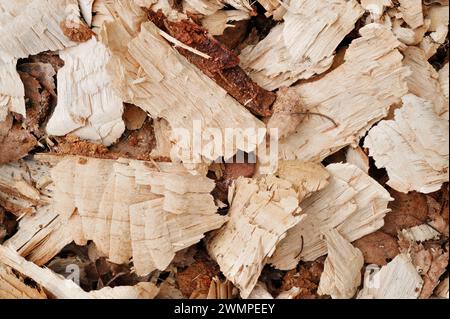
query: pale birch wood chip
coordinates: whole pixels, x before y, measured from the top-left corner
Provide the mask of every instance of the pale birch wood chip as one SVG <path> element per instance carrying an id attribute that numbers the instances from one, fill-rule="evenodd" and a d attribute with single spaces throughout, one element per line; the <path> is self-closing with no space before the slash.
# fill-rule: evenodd
<path id="1" fill-rule="evenodd" d="M 327 169 L 331 176 L 328 186 L 314 194 L 300 204 L 302 211 L 302 215 L 306 216 L 303 221 L 292 228 L 278 246 L 269 263 L 278 269 L 287 270 L 295 268 L 300 260 L 313 261 L 327 253 L 327 247 L 326 242 L 321 234 L 329 229 L 337 229 L 345 238 L 351 242 L 375 231 L 382 227 L 384 223 L 384 216 L 389 212 L 388 203 L 392 200 L 388 192 L 374 180 L 354 165 L 348 164 L 330 164 Z"/>
<path id="2" fill-rule="evenodd" d="M 443 183 L 449 180 L 448 166 L 449 156 L 449 141 L 448 132 L 449 126 L 448 121 L 438 116 L 433 108 L 433 104 L 410 94 L 403 97 L 403 107 L 395 111 L 395 119 L 381 122 L 370 131 L 365 141 L 365 145 L 369 150 L 369 155 L 374 158 L 377 168 L 385 167 L 389 176 L 388 185 L 398 191 L 405 193 L 415 190 L 424 193 L 438 191 Z"/>
<path id="3" fill-rule="evenodd" d="M 412 241 L 417 242 L 423 242 L 429 240 L 437 239 L 440 237 L 440 233 L 427 224 L 423 224 L 421 225 L 402 230 L 402 234 L 407 238 Z"/>
<path id="4" fill-rule="evenodd" d="M 372 20 L 371 22 L 380 22 L 387 7 L 392 7 L 393 5 L 392 0 L 361 0 L 360 2 L 362 7 L 367 11 L 369 12 Z"/>
<path id="5" fill-rule="evenodd" d="M 359 292 L 358 297 L 360 299 L 417 299 L 420 293 L 423 284 L 423 280 L 412 263 L 409 257 L 405 254 L 399 254 L 395 259 L 382 268 L 371 277 L 366 277 L 364 281 L 364 288 Z"/>
<path id="6" fill-rule="evenodd" d="M 255 286 L 253 290 L 249 296 L 248 299 L 263 299 L 267 300 L 274 299 L 272 295 L 268 292 L 267 287 L 263 282 L 258 282 Z"/>
<path id="7" fill-rule="evenodd" d="M 208 16 L 215 14 L 227 4 L 232 6 L 237 9 L 241 11 L 249 13 L 254 10 L 250 4 L 249 0 L 183 0 L 183 11 Z"/>
<path id="8" fill-rule="evenodd" d="M 86 22 L 88 26 L 91 26 L 92 24 L 93 12 L 93 5 L 95 0 L 78 0 L 79 8 L 80 6 L 80 11 L 82 16 Z"/>
<path id="9" fill-rule="evenodd" d="M 249 73 L 250 77 L 262 87 L 268 90 L 274 90 L 284 86 L 288 87 L 300 79 L 307 79 L 317 74 L 321 74 L 330 68 L 332 64 L 336 47 L 354 27 L 357 20 L 363 15 L 364 11 L 356 0 L 347 1 L 339 0 L 333 2 L 312 0 L 304 0 L 291 2 L 288 12 L 284 16 L 284 23 L 274 27 L 266 38 L 254 46 L 246 47 L 240 56 L 241 60 L 241 66 Z"/>
<path id="10" fill-rule="evenodd" d="M 238 294 L 236 290 L 236 289 L 231 282 L 227 280 L 223 281 L 216 277 L 214 277 L 211 282 L 210 288 L 208 294 L 206 298 L 208 299 L 221 300 L 227 300 L 236 298 Z"/>
<path id="11" fill-rule="evenodd" d="M 361 270 L 364 264 L 364 258 L 362 252 L 356 248 L 348 241 L 335 229 L 331 229 L 324 232 L 325 239 L 327 244 L 328 256 L 324 264 L 324 270 L 321 276 L 318 291 L 318 295 L 328 295 L 335 299 L 351 299 L 356 293 L 358 288 L 361 283 Z"/>
<path id="12" fill-rule="evenodd" d="M 215 36 L 222 35 L 226 29 L 230 27 L 234 27 L 235 26 L 229 22 L 236 21 L 249 20 L 250 16 L 247 12 L 239 10 L 221 10 L 213 14 L 206 16 L 202 21 L 203 27 L 208 31 L 211 36 Z"/>
<path id="13" fill-rule="evenodd" d="M 346 161 L 347 163 L 355 165 L 367 174 L 369 174 L 370 165 L 369 161 L 369 157 L 360 146 L 356 146 L 358 147 L 348 147 L 347 151 L 346 152 Z"/>
<path id="14" fill-rule="evenodd" d="M 92 38 L 92 39 L 75 47 L 61 51 L 60 56 L 65 64 L 58 72 L 58 103 L 55 110 L 46 127 L 48 135 L 63 136 L 71 133 L 81 138 L 109 146 L 119 139 L 125 129 L 125 125 L 122 119 L 123 109 L 123 104 L 121 99 L 115 92 L 112 85 L 112 81 L 105 67 L 110 61 L 111 55 L 105 45 Z"/>
<path id="15" fill-rule="evenodd" d="M 6 267 L 2 265 L 2 261 L 0 259 L 0 299 L 46 299 L 47 297 L 44 292 L 40 291 L 37 289 L 28 286 L 13 273 L 10 267 Z"/>
<path id="16" fill-rule="evenodd" d="M 448 104 L 441 86 L 440 81 L 439 74 L 428 61 L 424 51 L 416 47 L 409 47 L 404 53 L 405 57 L 404 62 L 412 71 L 412 74 L 407 79 L 409 92 L 421 98 L 429 101 L 433 103 L 435 112 L 440 116 L 448 120 L 449 116 Z"/>
<path id="17" fill-rule="evenodd" d="M 25 101 L 24 97 L 25 93 L 23 84 L 19 75 L 16 70 L 17 59 L 9 58 L 0 50 L 0 122 L 5 121 L 9 112 L 14 112 L 22 115 L 26 118 Z"/>
<path id="18" fill-rule="evenodd" d="M 43 264 L 53 257 L 66 245 L 73 241 L 80 245 L 86 245 L 89 240 L 93 241 L 100 252 L 108 257 L 110 261 L 120 264 L 127 263 L 132 256 L 136 272 L 140 275 L 145 275 L 156 269 L 165 270 L 175 256 L 175 253 L 200 241 L 206 233 L 221 226 L 228 218 L 216 214 L 217 209 L 210 193 L 216 185 L 206 177 L 206 169 L 196 170 L 188 170 L 182 164 L 160 163 L 156 166 L 152 163 L 129 160 L 106 160 L 72 156 L 64 157 L 45 155 L 39 159 L 51 163 L 52 197 L 49 204 L 38 209 L 34 215 L 25 216 L 19 226 L 19 231 L 6 243 L 36 263 Z"/>
<path id="19" fill-rule="evenodd" d="M 267 11 L 265 15 L 268 17 L 272 17 L 273 19 L 278 21 L 282 20 L 284 15 L 287 11 L 286 6 L 281 4 L 284 1 L 278 0 L 258 0 L 258 1 L 264 8 Z"/>
<path id="20" fill-rule="evenodd" d="M 26 260 L 18 254 L 12 249 L 0 245 L 0 265 L 2 263 L 24 275 L 32 279 L 38 284 L 46 289 L 49 293 L 51 297 L 59 299 L 153 299 L 158 294 L 159 290 L 153 283 L 145 282 L 141 282 L 134 286 L 125 286 L 113 288 L 107 287 L 97 291 L 92 291 L 88 293 L 82 290 L 74 281 L 66 279 L 46 268 L 41 268 L 35 264 Z M 26 293 L 30 293 L 31 288 L 27 287 L 20 287 L 25 292 L 25 288 L 28 288 Z M 36 291 L 32 297 L 36 297 Z M 0 278 L 1 281 L 1 273 Z"/>
<path id="21" fill-rule="evenodd" d="M 178 159 L 186 162 L 198 160 L 199 156 L 203 156 L 207 159 L 214 160 L 221 156 L 231 158 L 239 149 L 246 152 L 252 152 L 264 139 L 264 134 L 259 134 L 258 129 L 264 129 L 264 125 L 213 81 L 192 65 L 174 49 L 160 36 L 159 31 L 151 22 L 143 24 L 139 34 L 134 40 L 118 20 L 115 24 L 109 24 L 107 28 L 108 33 L 113 33 L 120 41 L 108 44 L 109 48 L 115 53 L 115 58 L 110 65 L 113 70 L 111 76 L 118 80 L 117 88 L 125 101 L 137 105 L 147 112 L 154 118 L 165 118 L 171 127 L 178 130 L 175 140 L 178 151 Z M 192 142 L 194 134 L 194 120 L 201 124 L 200 134 L 208 127 L 217 128 L 222 135 L 224 143 L 229 146 L 232 137 L 224 131 L 228 128 L 233 128 L 237 141 L 244 141 L 229 147 L 215 149 L 216 153 L 212 156 L 205 146 L 200 150 L 192 150 Z"/>
<path id="22" fill-rule="evenodd" d="M 414 29 L 420 27 L 424 22 L 422 7 L 422 0 L 399 0 L 400 5 L 398 8 L 401 14 L 403 19 L 410 27 Z"/>
<path id="23" fill-rule="evenodd" d="M 407 93 L 406 77 L 411 73 L 402 64 L 403 57 L 397 49 L 401 44 L 388 29 L 378 24 L 370 24 L 360 30 L 362 37 L 354 40 L 345 54 L 345 63 L 341 65 L 320 79 L 311 83 L 300 84 L 291 88 L 298 94 L 301 104 L 307 111 L 323 114 L 330 117 L 338 124 L 337 128 L 331 121 L 319 116 L 309 116 L 298 126 L 297 131 L 284 141 L 280 141 L 280 156 L 285 159 L 292 159 L 296 158 L 305 161 L 320 161 L 348 145 L 357 145 L 360 139 L 369 130 L 372 125 L 388 115 L 391 105 L 401 102 L 401 97 Z"/>
<path id="24" fill-rule="evenodd" d="M 255 179 L 239 178 L 230 190 L 230 199 L 229 222 L 207 240 L 207 248 L 210 254 L 218 263 L 222 272 L 239 290 L 242 298 L 249 297 L 257 282 L 267 258 L 271 256 L 276 246 L 285 235 L 286 231 L 300 222 L 303 217 L 299 216 L 298 195 L 294 190 L 290 182 L 271 176 Z"/>
<path id="25" fill-rule="evenodd" d="M 69 40 L 63 33 L 60 26 L 61 22 L 71 22 L 76 23 L 79 19 L 80 14 L 77 0 L 64 0 L 60 1 L 42 0 L 34 0 L 30 1 L 24 0 L 13 1 L 7 0 L 0 0 L 0 11 L 3 16 L 0 22 L 0 52 L 4 52 L 7 56 L 18 58 L 23 58 L 49 50 L 56 51 L 75 45 L 75 43 Z"/>
<path id="26" fill-rule="evenodd" d="M 449 62 L 447 62 L 441 69 L 439 72 L 439 80 L 441 87 L 442 92 L 446 99 L 447 104 L 448 106 L 449 100 Z"/>

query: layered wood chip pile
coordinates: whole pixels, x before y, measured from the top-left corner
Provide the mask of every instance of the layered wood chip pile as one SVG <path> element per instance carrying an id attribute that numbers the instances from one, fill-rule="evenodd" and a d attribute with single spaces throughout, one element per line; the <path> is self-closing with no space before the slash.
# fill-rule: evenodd
<path id="1" fill-rule="evenodd" d="M 0 0 L 0 298 L 163 298 L 259 299 L 448 298 L 449 210 L 449 80 L 448 1 L 389 0 Z M 194 135 L 196 120 L 203 124 L 199 129 L 215 128 L 226 139 L 228 129 L 237 132 L 231 148 L 220 148 L 212 153 L 189 142 L 175 152 L 177 128 Z M 276 148 L 271 157 L 257 152 L 262 145 Z M 262 168 L 274 157 L 278 164 L 270 173 Z M 242 156 L 244 163 L 232 162 Z"/>

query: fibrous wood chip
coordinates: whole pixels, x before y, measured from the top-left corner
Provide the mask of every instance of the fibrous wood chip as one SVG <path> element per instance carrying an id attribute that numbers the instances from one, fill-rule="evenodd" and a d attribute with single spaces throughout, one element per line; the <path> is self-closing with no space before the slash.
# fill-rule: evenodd
<path id="1" fill-rule="evenodd" d="M 342 40 L 354 27 L 356 22 L 362 15 L 364 11 L 356 0 L 347 1 L 339 0 L 333 2 L 312 0 L 294 1 L 290 4 L 288 12 L 284 15 L 284 23 L 274 27 L 266 38 L 256 45 L 245 48 L 240 56 L 242 66 L 259 85 L 268 90 L 272 90 L 295 83 L 298 79 L 307 79 L 317 74 L 321 74 L 330 68 L 333 61 L 335 49 Z"/>
<path id="2" fill-rule="evenodd" d="M 388 185 L 398 191 L 406 193 L 413 190 L 425 193 L 429 193 L 439 190 L 444 182 L 449 180 L 448 164 L 449 158 L 448 133 L 449 125 L 447 120 L 439 117 L 436 113 L 432 103 L 419 98 L 413 95 L 406 95 L 403 99 L 403 106 L 395 111 L 395 119 L 381 122 L 370 131 L 365 141 L 365 147 L 369 148 L 369 155 L 374 158 L 377 168 L 385 167 L 389 176 Z"/>
<path id="3" fill-rule="evenodd" d="M 334 299 L 349 299 L 354 296 L 361 282 L 361 270 L 364 264 L 364 260 L 362 252 L 345 239 L 336 229 L 329 229 L 324 234 L 327 244 L 328 256 L 324 264 L 324 268 L 318 289 L 318 294 L 323 295 L 329 295 Z"/>
<path id="4" fill-rule="evenodd" d="M 81 14 L 88 26 L 91 26 L 92 24 L 93 12 L 93 5 L 95 0 L 78 0 L 78 3 L 80 8 Z"/>
<path id="5" fill-rule="evenodd" d="M 230 5 L 239 10 L 250 13 L 253 9 L 248 0 L 183 0 L 183 7 L 184 11 L 196 14 L 206 15 L 207 16 L 212 15 L 216 13 L 226 5 Z"/>
<path id="6" fill-rule="evenodd" d="M 448 105 L 449 99 L 449 62 L 447 62 L 441 69 L 439 72 L 439 81 L 441 86 L 442 92 L 444 95 L 447 101 L 447 105 Z"/>
<path id="7" fill-rule="evenodd" d="M 253 134 L 244 134 L 244 129 L 254 129 L 263 128 L 263 123 L 258 120 L 219 86 L 192 65 L 164 40 L 155 25 L 149 22 L 142 25 L 142 30 L 138 37 L 134 38 L 127 32 L 124 26 L 117 21 L 107 26 L 107 31 L 115 34 L 121 41 L 108 44 L 114 54 L 114 58 L 110 65 L 114 69 L 111 75 L 118 81 L 118 88 L 124 100 L 140 107 L 150 114 L 154 118 L 165 118 L 173 129 L 185 129 L 190 137 L 194 135 L 193 120 L 198 120 L 203 126 L 219 128 L 225 137 L 225 128 L 237 128 L 237 140 L 249 141 L 237 148 L 247 152 L 252 152 L 263 140 L 265 136 L 257 136 L 257 131 Z M 225 155 L 230 159 L 238 150 L 234 148 L 226 155 L 224 150 L 218 150 L 217 156 Z M 193 154 L 194 159 L 201 155 L 212 157 L 203 149 Z M 192 146 L 188 140 L 188 145 L 184 147 L 190 154 Z M 167 93 L 161 95 L 162 90 Z"/>
<path id="8" fill-rule="evenodd" d="M 46 299 L 47 297 L 44 292 L 38 290 L 38 289 L 28 286 L 19 278 L 13 273 L 10 267 L 5 267 L 0 261 L 0 299 Z"/>
<path id="9" fill-rule="evenodd" d="M 287 234 L 286 238 L 282 240 L 269 262 L 277 268 L 285 270 L 295 268 L 300 260 L 312 261 L 327 253 L 327 247 L 326 242 L 321 234 L 330 229 L 336 228 L 342 236 L 348 240 L 353 241 L 373 232 L 382 227 L 384 217 L 390 210 L 386 207 L 391 199 L 389 193 L 378 183 L 357 167 L 350 164 L 330 164 L 327 169 L 331 176 L 329 185 L 301 203 L 302 214 L 306 216 L 303 222 L 292 228 Z"/>
<path id="10" fill-rule="evenodd" d="M 307 112 L 323 114 L 331 118 L 335 123 L 321 116 L 308 116 L 297 128 L 296 132 L 280 143 L 281 157 L 289 159 L 296 158 L 307 161 L 321 161 L 329 155 L 348 145 L 356 145 L 373 124 L 385 117 L 388 113 L 391 105 L 398 103 L 403 95 L 407 93 L 407 87 L 405 79 L 409 74 L 409 70 L 402 65 L 402 56 L 397 48 L 400 44 L 389 30 L 378 24 L 371 24 L 360 29 L 361 37 L 353 41 L 346 53 L 344 63 L 320 79 L 311 83 L 302 84 L 289 88 L 298 94 L 298 102 Z"/>
<path id="11" fill-rule="evenodd" d="M 358 293 L 358 298 L 363 299 L 417 299 L 420 293 L 423 283 L 422 279 L 416 270 L 409 257 L 405 254 L 400 254 L 392 261 L 370 277 L 366 277 L 364 281 L 364 288 Z"/>
<path id="12" fill-rule="evenodd" d="M 214 277 L 211 282 L 211 284 L 208 292 L 207 299 L 222 299 L 220 300 L 232 299 L 236 298 L 238 294 L 236 290 L 236 289 L 231 282 L 227 280 L 223 281 L 218 278 L 219 277 Z"/>
<path id="13" fill-rule="evenodd" d="M 269 17 L 273 17 L 273 19 L 278 21 L 283 19 L 283 17 L 286 12 L 287 11 L 286 6 L 281 5 L 282 2 L 278 0 L 258 0 L 259 3 L 263 6 L 266 11 L 266 16 Z"/>
<path id="14" fill-rule="evenodd" d="M 18 123 L 14 123 L 12 116 L 8 115 L 4 121 L 0 121 L 0 165 L 16 161 L 24 157 L 36 146 L 37 142 L 36 138 L 32 134 L 26 130 Z"/>
<path id="15" fill-rule="evenodd" d="M 62 136 L 71 133 L 84 139 L 100 143 L 108 146 L 115 142 L 122 134 L 126 128 L 122 119 L 123 107 L 122 100 L 117 96 L 112 86 L 112 81 L 107 72 L 106 68 L 111 56 L 107 48 L 103 44 L 93 38 L 87 42 L 60 52 L 62 60 L 66 63 L 58 73 L 58 104 L 46 128 L 48 135 Z"/>
<path id="16" fill-rule="evenodd" d="M 235 26 L 229 22 L 235 21 L 239 21 L 251 19 L 250 18 L 249 14 L 243 11 L 237 10 L 222 10 L 206 17 L 202 20 L 202 24 L 204 28 L 208 31 L 211 36 L 217 36 L 222 35 L 227 28 L 233 28 Z"/>
<path id="17" fill-rule="evenodd" d="M 16 66 L 17 60 L 13 58 L 9 58 L 0 50 L 0 123 L 6 120 L 8 113 L 13 112 L 26 116 L 24 95 L 25 95 L 24 87 L 22 83 L 19 75 L 16 71 Z"/>
<path id="18" fill-rule="evenodd" d="M 346 152 L 346 161 L 347 163 L 355 165 L 367 174 L 369 174 L 370 165 L 369 162 L 369 158 L 368 156 L 361 147 L 357 146 L 358 147 L 348 147 L 347 151 Z"/>
<path id="19" fill-rule="evenodd" d="M 206 171 L 189 171 L 179 164 L 142 162 L 126 160 L 105 160 L 81 157 L 69 157 L 45 156 L 40 160 L 52 162 L 51 174 L 53 194 L 50 205 L 45 207 L 33 216 L 27 216 L 21 221 L 18 233 L 7 242 L 24 255 L 29 255 L 30 260 L 42 265 L 55 255 L 63 247 L 72 241 L 80 245 L 86 245 L 88 240 L 93 240 L 100 252 L 108 256 L 110 261 L 120 264 L 126 263 L 132 256 L 136 272 L 140 275 L 145 275 L 156 269 L 164 270 L 174 258 L 176 252 L 192 245 L 201 240 L 204 233 L 219 227 L 226 221 L 226 217 L 214 214 L 217 209 L 209 192 L 214 188 L 214 182 L 205 177 Z M 57 216 L 52 211 L 58 212 Z"/>
<path id="20" fill-rule="evenodd" d="M 399 8 L 398 8 L 401 14 L 403 19 L 410 27 L 414 29 L 419 27 L 423 25 L 424 21 L 423 13 L 422 8 L 422 0 L 398 0 L 400 4 Z"/>
<path id="21" fill-rule="evenodd" d="M 300 191 L 296 191 L 295 185 L 284 179 L 273 176 L 267 176 L 255 179 L 239 178 L 232 186 L 229 194 L 231 207 L 229 213 L 230 221 L 208 239 L 207 245 L 210 255 L 217 261 L 223 274 L 239 289 L 242 297 L 247 298 L 253 290 L 264 265 L 273 253 L 277 245 L 289 229 L 300 223 L 303 218 L 300 214 L 299 201 Z"/>
<path id="22" fill-rule="evenodd" d="M 0 52 L 10 57 L 23 58 L 46 51 L 57 51 L 75 45 L 75 44 L 66 37 L 60 27 L 61 23 L 76 23 L 79 19 L 79 9 L 77 0 L 65 0 L 61 1 L 41 0 L 20 0 L 16 1 L 0 0 L 0 12 L 2 12 L 2 20 L 0 20 Z"/>
<path id="23" fill-rule="evenodd" d="M 158 294 L 158 289 L 154 284 L 146 282 L 139 283 L 135 286 L 127 286 L 111 288 L 107 287 L 97 291 L 93 291 L 88 293 L 84 291 L 73 281 L 65 278 L 54 273 L 50 270 L 45 268 L 41 268 L 35 264 L 26 260 L 10 248 L 0 246 L 0 259 L 2 263 L 25 276 L 30 278 L 45 289 L 50 295 L 49 297 L 60 299 L 137 299 L 135 298 L 152 299 Z"/>
<path id="24" fill-rule="evenodd" d="M 416 226 L 408 229 L 404 229 L 402 232 L 403 236 L 404 236 L 412 241 L 418 242 L 422 242 L 430 240 L 435 240 L 439 238 L 440 237 L 440 233 L 427 224 L 421 224 L 423 225 Z"/>
<path id="25" fill-rule="evenodd" d="M 360 0 L 361 5 L 365 10 L 369 12 L 372 20 L 371 22 L 379 22 L 384 13 L 385 9 L 388 7 L 392 7 L 393 5 L 392 0 Z"/>
<path id="26" fill-rule="evenodd" d="M 439 74 L 428 61 L 428 60 L 425 54 L 420 48 L 414 47 L 409 47 L 405 52 L 404 50 L 405 58 L 404 63 L 412 70 L 412 74 L 407 79 L 409 92 L 421 98 L 432 102 L 435 112 L 444 119 L 448 120 L 449 114 L 448 102 L 445 97 L 440 81 Z"/>

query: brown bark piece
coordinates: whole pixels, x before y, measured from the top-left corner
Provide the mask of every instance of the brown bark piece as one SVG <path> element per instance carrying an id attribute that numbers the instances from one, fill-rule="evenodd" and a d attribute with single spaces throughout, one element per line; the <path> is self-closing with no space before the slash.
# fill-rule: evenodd
<path id="1" fill-rule="evenodd" d="M 322 260 L 318 259 L 317 261 L 311 262 L 306 263 L 301 265 L 299 271 L 295 270 L 292 270 L 286 273 L 286 274 L 283 278 L 283 282 L 280 291 L 288 291 L 295 287 L 299 288 L 299 293 L 294 297 L 297 299 L 314 299 L 319 298 L 317 291 L 320 280 L 323 270 L 324 265 Z"/>
<path id="2" fill-rule="evenodd" d="M 197 261 L 184 270 L 180 272 L 176 275 L 176 280 L 180 289 L 184 296 L 189 297 L 195 293 L 196 294 L 208 295 L 208 294 L 213 278 L 219 274 L 219 270 L 217 264 L 210 261 L 205 261 L 201 260 Z"/>
<path id="3" fill-rule="evenodd" d="M 271 115 L 271 107 L 276 98 L 275 94 L 263 89 L 250 79 L 250 78 L 239 66 L 239 57 L 231 51 L 223 44 L 209 35 L 204 28 L 189 20 L 184 20 L 176 22 L 170 21 L 163 16 L 162 12 L 155 13 L 149 11 L 149 17 L 158 27 L 167 32 L 173 37 L 186 45 L 210 56 L 211 58 L 207 59 L 181 47 L 177 47 L 178 51 L 201 70 L 209 77 L 222 87 L 232 96 L 254 114 L 260 116 L 267 116 Z"/>
<path id="4" fill-rule="evenodd" d="M 360 250 L 363 254 L 365 263 L 368 264 L 385 265 L 399 254 L 399 250 L 398 246 L 397 241 L 394 237 L 382 231 L 377 231 L 353 242 L 353 245 Z"/>
<path id="5" fill-rule="evenodd" d="M 13 123 L 13 119 L 10 115 L 6 120 L 0 123 L 0 165 L 19 160 L 24 157 L 37 145 L 37 141 L 35 137 L 30 133 L 21 127 L 20 123 Z"/>
<path id="6" fill-rule="evenodd" d="M 412 192 L 408 194 L 401 193 L 394 190 L 390 189 L 390 194 L 395 200 L 389 204 L 389 208 L 392 210 L 385 218 L 385 224 L 382 229 L 386 233 L 392 236 L 397 236 L 398 231 L 415 226 L 421 225 L 426 221 L 428 214 L 427 201 L 425 195 L 416 192 Z"/>
<path id="7" fill-rule="evenodd" d="M 91 39 L 95 34 L 85 23 L 80 21 L 79 23 L 74 24 L 73 22 L 69 21 L 63 21 L 60 26 L 65 36 L 69 38 L 70 40 L 74 42 L 79 43 L 85 42 Z"/>

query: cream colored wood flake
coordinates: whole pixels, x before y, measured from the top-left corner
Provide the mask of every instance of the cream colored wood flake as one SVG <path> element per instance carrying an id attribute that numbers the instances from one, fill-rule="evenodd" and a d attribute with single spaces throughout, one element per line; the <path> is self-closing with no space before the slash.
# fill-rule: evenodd
<path id="1" fill-rule="evenodd" d="M 362 15 L 364 11 L 356 0 L 340 0 L 332 1 L 303 0 L 301 1 L 293 1 L 290 5 L 288 12 L 284 15 L 284 23 L 274 27 L 266 38 L 256 45 L 247 47 L 240 56 L 241 60 L 241 65 L 257 83 L 265 89 L 272 90 L 285 86 L 289 86 L 300 79 L 307 79 L 317 74 L 321 74 L 330 68 L 333 61 L 335 49 L 346 35 L 354 28 L 354 24 Z"/>
<path id="2" fill-rule="evenodd" d="M 399 0 L 400 5 L 398 9 L 402 15 L 403 20 L 413 29 L 417 28 L 423 25 L 424 21 L 422 7 L 422 0 Z"/>
<path id="3" fill-rule="evenodd" d="M 383 16 L 384 12 L 387 7 L 392 7 L 393 3 L 392 4 L 392 0 L 360 0 L 361 5 L 366 11 L 370 13 L 370 17 L 372 20 L 372 22 L 379 22 Z"/>
<path id="4" fill-rule="evenodd" d="M 19 75 L 16 71 L 16 66 L 17 60 L 13 58 L 9 58 L 0 50 L 0 122 L 5 120 L 9 112 L 14 112 L 26 116 L 24 94 L 24 87 Z"/>
<path id="5" fill-rule="evenodd" d="M 123 107 L 122 101 L 115 92 L 106 68 L 111 56 L 108 49 L 94 38 L 75 47 L 61 51 L 60 55 L 65 64 L 58 73 L 58 104 L 52 116 L 47 125 L 46 130 L 49 135 L 62 136 L 71 133 L 81 138 L 109 146 L 121 136 L 125 129 L 125 125 L 122 119 Z"/>
<path id="6" fill-rule="evenodd" d="M 28 286 L 12 272 L 11 268 L 3 266 L 1 259 L 0 262 L 0 299 L 46 299 L 47 297 L 44 292 L 37 290 L 39 289 L 33 288 Z"/>
<path id="7" fill-rule="evenodd" d="M 374 180 L 354 165 L 348 164 L 332 164 L 326 167 L 331 176 L 329 185 L 322 190 L 316 193 L 301 203 L 302 215 L 306 216 L 303 222 L 292 228 L 278 246 L 269 263 L 281 270 L 287 270 L 295 268 L 300 260 L 313 261 L 328 252 L 326 242 L 321 234 L 330 229 L 337 229 L 341 235 L 351 242 L 375 231 L 383 226 L 385 214 L 389 212 L 387 205 L 392 200 L 388 192 Z"/>
<path id="8" fill-rule="evenodd" d="M 101 253 L 108 257 L 110 261 L 120 264 L 128 262 L 132 257 L 136 272 L 140 275 L 145 275 L 156 269 L 165 270 L 174 257 L 176 252 L 195 244 L 202 239 L 205 233 L 218 228 L 228 219 L 215 213 L 217 209 L 210 193 L 215 185 L 213 181 L 206 178 L 206 170 L 188 170 L 180 164 L 164 163 L 153 164 L 148 162 L 121 160 L 117 161 L 78 157 L 67 157 L 43 156 L 39 159 L 52 163 L 51 173 L 53 194 L 50 204 L 39 209 L 35 215 L 23 218 L 19 226 L 19 230 L 7 243 L 40 265 L 45 263 L 55 255 L 66 245 L 72 241 L 80 245 L 86 245 L 89 240 L 93 241 Z"/>
<path id="9" fill-rule="evenodd" d="M 82 16 L 86 22 L 88 26 L 91 26 L 92 24 L 93 12 L 93 8 L 94 0 L 78 0 L 78 2 Z"/>
<path id="10" fill-rule="evenodd" d="M 346 161 L 347 163 L 355 165 L 367 174 L 369 174 L 370 165 L 369 161 L 369 157 L 360 146 L 356 146 L 358 147 L 349 147 L 346 152 Z"/>
<path id="11" fill-rule="evenodd" d="M 447 105 L 447 112 L 448 112 L 449 92 L 449 63 L 447 62 L 442 68 L 439 72 L 439 80 L 441 87 L 442 92 L 444 95 L 446 99 Z"/>
<path id="12" fill-rule="evenodd" d="M 287 12 L 286 6 L 282 5 L 283 2 L 280 0 L 258 0 L 259 3 L 263 6 L 266 11 L 266 16 L 268 17 L 272 17 L 273 19 L 278 21 L 283 19 L 284 14 Z"/>
<path id="13" fill-rule="evenodd" d="M 118 80 L 117 87 L 125 101 L 139 106 L 147 112 L 154 118 L 165 118 L 176 133 L 175 142 L 179 150 L 178 155 L 180 159 L 186 162 L 192 161 L 197 162 L 201 155 L 212 161 L 223 155 L 227 158 L 232 157 L 238 149 L 251 153 L 263 141 L 265 136 L 264 125 L 213 81 L 192 65 L 164 40 L 156 26 L 150 22 L 142 24 L 140 35 L 133 39 L 120 22 L 108 25 L 107 32 L 122 40 L 109 44 L 115 55 L 115 59 L 111 62 L 110 67 L 112 71 L 111 76 Z M 194 140 L 202 138 L 201 134 L 209 128 L 214 129 L 216 133 L 215 138 L 223 147 L 214 147 L 214 155 L 204 141 L 200 148 L 194 148 Z M 232 143 L 235 137 L 238 143 Z"/>
<path id="14" fill-rule="evenodd" d="M 318 289 L 318 294 L 323 295 L 328 295 L 335 299 L 349 299 L 354 296 L 361 282 L 361 270 L 364 264 L 364 258 L 362 252 L 345 239 L 336 229 L 330 229 L 324 233 L 327 244 L 328 256 L 324 264 L 324 270 L 321 277 Z"/>
<path id="15" fill-rule="evenodd" d="M 385 167 L 389 176 L 388 185 L 398 191 L 406 193 L 414 190 L 424 193 L 429 193 L 439 190 L 442 184 L 449 180 L 448 166 L 449 156 L 449 137 L 448 133 L 449 127 L 448 121 L 439 117 L 435 112 L 431 103 L 412 95 L 408 95 L 403 98 L 403 107 L 396 110 L 394 120 L 382 121 L 370 131 L 365 141 L 365 147 L 369 148 L 369 155 L 374 158 L 377 168 Z"/>
<path id="16" fill-rule="evenodd" d="M 440 116 L 448 120 L 449 114 L 448 104 L 441 86 L 439 75 L 428 61 L 428 60 L 424 52 L 420 48 L 414 47 L 409 47 L 404 53 L 405 57 L 404 64 L 408 66 L 412 70 L 412 74 L 407 79 L 409 92 L 417 96 L 433 103 L 435 112 Z"/>
<path id="17" fill-rule="evenodd" d="M 402 232 L 403 236 L 404 236 L 411 241 L 416 242 L 423 242 L 429 240 L 435 240 L 439 239 L 440 235 L 440 233 L 427 224 L 423 224 L 421 225 L 412 227 L 407 229 L 403 229 Z"/>
<path id="18" fill-rule="evenodd" d="M 360 30 L 361 38 L 355 39 L 350 46 L 345 55 L 345 63 L 341 65 L 320 79 L 311 83 L 301 84 L 290 88 L 298 94 L 301 104 L 306 111 L 323 114 L 333 119 L 335 123 L 320 116 L 308 116 L 298 127 L 295 133 L 280 143 L 281 158 L 292 159 L 296 158 L 305 161 L 321 161 L 329 155 L 348 145 L 357 145 L 360 139 L 369 129 L 372 125 L 388 115 L 389 110 L 392 105 L 400 102 L 403 95 L 407 93 L 406 78 L 409 74 L 409 70 L 401 64 L 403 57 L 397 49 L 401 44 L 389 30 L 378 24 L 370 24 Z"/>
<path id="19" fill-rule="evenodd" d="M 358 299 L 417 299 L 420 293 L 423 284 L 423 280 L 410 260 L 408 256 L 404 254 L 400 254 L 396 258 L 373 275 L 367 276 L 364 280 L 364 288 L 358 295 Z"/>
<path id="20" fill-rule="evenodd" d="M 247 12 L 238 10 L 221 10 L 211 15 L 207 16 L 202 20 L 202 24 L 205 29 L 207 29 L 210 35 L 215 36 L 222 35 L 226 29 L 230 27 L 234 27 L 235 26 L 229 22 L 236 21 L 249 20 L 250 16 Z"/>
<path id="21" fill-rule="evenodd" d="M 21 0 L 14 1 L 6 0 L 0 0 L 0 12 L 3 11 L 3 16 L 0 22 L 0 52 L 3 51 L 9 56 L 19 58 L 24 58 L 34 54 L 49 50 L 54 51 L 60 50 L 75 45 L 63 33 L 60 24 L 66 21 L 79 21 L 79 9 L 77 0 L 63 0 L 59 1 L 45 0 L 31 0 L 33 1 Z"/>
<path id="22" fill-rule="evenodd" d="M 228 223 L 209 238 L 207 242 L 207 247 L 210 254 L 218 263 L 222 272 L 240 291 L 241 297 L 245 298 L 249 297 L 257 282 L 267 258 L 271 256 L 280 240 L 285 236 L 287 230 L 299 223 L 303 217 L 299 216 L 298 195 L 294 190 L 290 182 L 271 176 L 256 179 L 240 178 L 236 181 L 230 192 L 231 207 L 229 213 L 230 219 Z"/>

